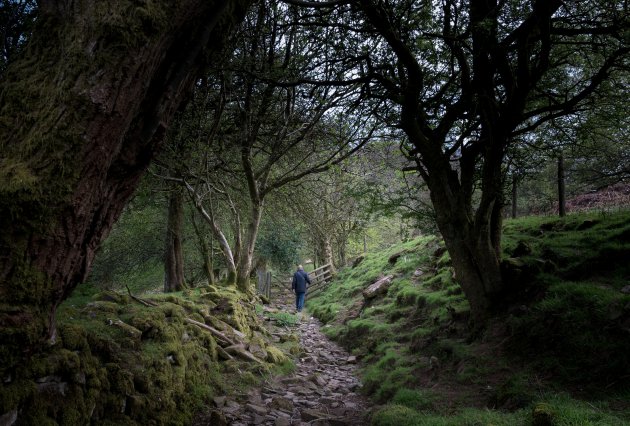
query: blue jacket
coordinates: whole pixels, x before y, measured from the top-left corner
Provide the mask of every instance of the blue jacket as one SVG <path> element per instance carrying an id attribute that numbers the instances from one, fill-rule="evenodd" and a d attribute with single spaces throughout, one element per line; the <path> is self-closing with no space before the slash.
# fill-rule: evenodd
<path id="1" fill-rule="evenodd" d="M 307 273 L 303 270 L 299 270 L 294 273 L 292 283 L 292 289 L 297 293 L 305 293 L 307 290 L 307 283 L 311 284 L 310 278 Z"/>

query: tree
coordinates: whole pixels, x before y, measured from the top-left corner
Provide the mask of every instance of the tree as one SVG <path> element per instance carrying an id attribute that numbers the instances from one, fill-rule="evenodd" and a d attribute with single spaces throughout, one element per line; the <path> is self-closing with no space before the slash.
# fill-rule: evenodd
<path id="1" fill-rule="evenodd" d="M 184 266 L 182 234 L 184 211 L 183 195 L 180 188 L 172 191 L 169 200 L 167 227 L 165 238 L 164 268 L 165 272 L 164 279 L 164 292 L 171 292 L 183 290 L 186 286 L 184 280 Z"/>
<path id="2" fill-rule="evenodd" d="M 353 28 L 356 33 L 378 35 L 352 47 L 351 58 L 357 50 L 368 56 L 360 74 L 373 79 L 363 92 L 381 106 L 377 112 L 395 128 L 402 129 L 407 139 L 406 154 L 429 188 L 438 226 L 448 249 L 461 286 L 469 302 L 474 323 L 480 326 L 491 312 L 501 307 L 506 292 L 510 290 L 502 277 L 500 269 L 504 163 L 506 151 L 513 141 L 549 121 L 589 107 L 589 101 L 607 79 L 619 73 L 629 49 L 622 30 L 627 24 L 627 5 L 621 2 L 588 1 L 564 3 L 559 0 L 525 2 L 488 0 L 449 0 L 418 3 L 407 1 L 380 2 L 361 0 L 356 4 L 340 7 L 348 13 L 341 29 Z M 361 10 L 364 20 L 350 16 L 355 6 Z"/>
<path id="3" fill-rule="evenodd" d="M 3 231 L 0 240 L 0 339 L 3 343 L 0 353 L 4 368 L 9 368 L 47 339 L 55 340 L 55 309 L 86 276 L 98 245 L 107 234 L 133 192 L 158 147 L 172 116 L 188 93 L 204 61 L 212 61 L 212 54 L 218 51 L 234 23 L 240 21 L 248 4 L 248 0 L 155 2 L 146 7 L 127 0 L 61 3 L 46 0 L 40 2 L 35 28 L 28 42 L 7 66 L 0 84 L 0 222 Z"/>
<path id="4" fill-rule="evenodd" d="M 194 204 L 208 223 L 221 247 L 229 270 L 229 281 L 234 281 L 243 292 L 249 289 L 256 242 L 266 199 L 273 192 L 304 177 L 322 172 L 358 151 L 370 138 L 373 128 L 349 106 L 357 91 L 352 83 L 346 87 L 333 87 L 326 83 L 316 84 L 308 83 L 316 77 L 323 81 L 332 80 L 335 76 L 325 69 L 313 69 L 311 59 L 322 53 L 317 41 L 290 24 L 293 15 L 284 6 L 262 1 L 246 18 L 234 39 L 234 52 L 204 80 L 191 107 L 199 110 L 188 113 L 197 124 L 192 124 L 193 130 L 188 132 L 198 141 L 199 150 L 197 154 L 174 166 L 191 196 Z M 232 243 L 224 224 L 218 218 L 219 209 L 230 212 Z M 358 123 L 353 129 L 350 123 Z M 199 116 L 207 118 L 197 121 Z"/>

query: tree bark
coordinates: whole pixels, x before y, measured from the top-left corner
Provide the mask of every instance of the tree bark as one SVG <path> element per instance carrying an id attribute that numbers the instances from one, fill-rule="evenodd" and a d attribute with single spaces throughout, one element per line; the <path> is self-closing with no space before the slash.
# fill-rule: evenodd
<path id="1" fill-rule="evenodd" d="M 513 175 L 512 180 L 512 187 L 511 212 L 511 216 L 513 219 L 517 217 L 517 181 L 515 177 Z"/>
<path id="2" fill-rule="evenodd" d="M 184 263 L 182 241 L 183 217 L 183 197 L 179 188 L 175 188 L 171 194 L 169 201 L 168 216 L 165 243 L 165 251 L 164 268 L 165 272 L 164 279 L 164 292 L 171 292 L 180 291 L 185 288 L 184 271 Z"/>
<path id="3" fill-rule="evenodd" d="M 209 245 L 195 218 L 194 210 L 191 215 L 191 219 L 199 244 L 200 253 L 203 259 L 203 270 L 207 280 L 208 284 L 212 285 L 216 283 L 216 278 L 214 273 L 213 250 L 212 234 L 210 234 L 211 241 Z"/>
<path id="4" fill-rule="evenodd" d="M 431 179 L 429 185 L 432 201 L 436 214 L 438 227 L 443 237 L 450 256 L 457 278 L 470 304 L 473 323 L 477 326 L 482 325 L 487 317 L 493 310 L 496 302 L 503 289 L 503 282 L 501 277 L 499 252 L 501 248 L 495 245 L 500 239 L 500 223 L 496 222 L 497 215 L 493 202 L 483 211 L 477 210 L 475 215 L 470 214 L 470 206 L 460 197 L 454 194 L 450 187 L 446 186 L 443 180 Z M 442 188 L 437 187 L 442 182 Z"/>
<path id="5" fill-rule="evenodd" d="M 142 9 L 136 1 L 117 0 L 105 2 L 41 2 L 37 27 L 22 54 L 9 65 L 0 84 L 0 227 L 0 332 L 2 368 L 9 368 L 47 339 L 55 340 L 55 309 L 87 275 L 97 247 L 106 236 L 132 194 L 158 147 L 169 121 L 192 86 L 206 53 L 218 52 L 230 28 L 241 19 L 250 0 L 184 0 L 176 2 L 159 1 L 149 9 Z"/>
<path id="6" fill-rule="evenodd" d="M 560 218 L 566 215 L 565 187 L 565 176 L 564 161 L 562 151 L 558 157 L 557 175 L 558 197 L 558 210 Z"/>
<path id="7" fill-rule="evenodd" d="M 237 285 L 240 290 L 245 292 L 250 289 L 250 274 L 252 270 L 254 251 L 259 228 L 262 215 L 263 205 L 261 200 L 260 204 L 254 204 L 252 207 L 252 217 L 248 226 L 245 243 L 242 247 L 237 268 Z"/>

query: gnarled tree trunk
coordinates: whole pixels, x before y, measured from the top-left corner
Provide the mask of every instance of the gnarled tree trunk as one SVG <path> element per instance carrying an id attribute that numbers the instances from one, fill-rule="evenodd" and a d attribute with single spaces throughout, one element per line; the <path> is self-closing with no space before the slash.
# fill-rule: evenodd
<path id="1" fill-rule="evenodd" d="M 55 337 L 54 316 L 56 308 L 86 276 L 98 245 L 106 236 L 132 194 L 158 146 L 171 117 L 191 88 L 206 50 L 217 52 L 231 25 L 241 19 L 249 0 L 181 0 L 176 2 L 158 1 L 145 10 L 140 3 L 126 0 L 61 2 L 41 1 L 37 27 L 22 55 L 9 65 L 0 85 L 0 225 L 0 332 L 2 368 L 9 368 L 44 341 Z"/>

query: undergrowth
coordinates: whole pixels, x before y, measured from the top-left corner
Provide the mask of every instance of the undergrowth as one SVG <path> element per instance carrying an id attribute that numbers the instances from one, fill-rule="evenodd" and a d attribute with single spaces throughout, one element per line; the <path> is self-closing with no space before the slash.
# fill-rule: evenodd
<path id="1" fill-rule="evenodd" d="M 443 243 L 436 237 L 421 237 L 376 253 L 368 253 L 356 267 L 342 269 L 328 289 L 308 297 L 307 308 L 325 324 L 324 331 L 361 359 L 364 393 L 386 407 L 373 415 L 374 425 L 520 425 L 538 424 L 561 425 L 630 425 L 630 406 L 621 395 L 627 396 L 630 366 L 630 296 L 620 291 L 630 280 L 630 211 L 613 213 L 594 213 L 570 215 L 564 218 L 538 217 L 506 221 L 503 240 L 505 275 L 515 290 L 506 303 L 505 310 L 490 321 L 484 333 L 472 335 L 468 327 L 469 307 L 456 279 Z M 392 275 L 392 282 L 386 292 L 370 300 L 364 299 L 362 292 L 378 278 Z"/>

